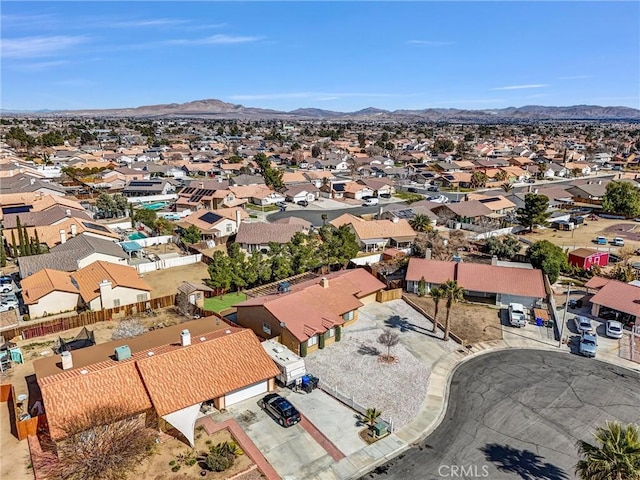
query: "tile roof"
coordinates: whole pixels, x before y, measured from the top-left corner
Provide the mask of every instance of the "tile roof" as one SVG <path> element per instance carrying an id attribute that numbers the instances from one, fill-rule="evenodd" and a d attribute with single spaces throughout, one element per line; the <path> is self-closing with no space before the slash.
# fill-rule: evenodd
<path id="1" fill-rule="evenodd" d="M 112 284 L 112 288 L 123 287 L 146 291 L 151 291 L 152 289 L 139 275 L 137 271 L 134 267 L 114 264 L 102 261 L 97 261 L 79 270 L 72 275 L 78 286 L 81 296 L 86 303 L 101 295 L 99 285 L 104 280 L 109 280 Z"/>
<path id="2" fill-rule="evenodd" d="M 343 323 L 342 314 L 355 310 L 363 305 L 358 299 L 385 288 L 385 285 L 363 269 L 355 269 L 335 273 L 325 276 L 328 281 L 328 287 L 324 288 L 320 285 L 321 279 L 315 279 L 291 286 L 291 292 L 253 298 L 236 305 L 239 310 L 239 317 L 243 307 L 261 305 L 280 321 L 285 323 L 287 329 L 301 342 L 316 334 Z"/>
<path id="3" fill-rule="evenodd" d="M 334 219 L 329 222 L 332 225 L 337 228 L 343 225 L 350 224 L 357 222 L 364 222 L 365 220 L 361 218 L 348 213 L 345 213 Z"/>
<path id="4" fill-rule="evenodd" d="M 590 300 L 592 304 L 601 305 L 616 310 L 633 315 L 640 318 L 640 287 L 628 284 L 615 280 L 611 280 L 603 286 Z"/>
<path id="5" fill-rule="evenodd" d="M 28 277 L 24 278 L 21 283 L 24 303 L 28 305 L 36 303 L 42 297 L 54 291 L 60 291 L 72 293 L 80 293 L 72 282 L 70 274 L 66 272 L 45 268 Z"/>
<path id="6" fill-rule="evenodd" d="M 597 276 L 593 276 L 588 282 L 586 282 L 584 286 L 587 288 L 599 289 L 608 283 L 611 279 Z"/>
<path id="7" fill-rule="evenodd" d="M 236 243 L 248 245 L 265 245 L 270 242 L 275 242 L 281 244 L 289 242 L 294 234 L 303 230 L 303 226 L 298 224 L 279 224 L 257 223 L 241 223 L 236 238 Z"/>
<path id="8" fill-rule="evenodd" d="M 406 219 L 396 219 L 392 220 L 375 220 L 360 222 L 355 222 L 351 224 L 356 234 L 360 240 L 374 239 L 379 238 L 388 238 L 415 237 L 417 234 Z"/>
<path id="9" fill-rule="evenodd" d="M 517 295 L 529 297 L 542 298 L 546 296 L 543 277 L 541 270 L 498 266 L 465 262 L 461 263 L 440 261 L 427 259 L 410 258 L 405 280 L 417 282 L 423 275 L 427 282 L 439 284 L 447 280 L 456 280 L 458 284 L 466 290 L 471 291 Z"/>

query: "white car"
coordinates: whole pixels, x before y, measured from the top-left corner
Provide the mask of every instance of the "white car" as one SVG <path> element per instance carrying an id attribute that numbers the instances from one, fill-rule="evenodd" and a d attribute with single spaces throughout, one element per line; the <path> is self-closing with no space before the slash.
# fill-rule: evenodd
<path id="1" fill-rule="evenodd" d="M 518 303 L 509 303 L 509 321 L 512 326 L 517 327 L 523 327 L 527 324 L 525 309 L 523 305 Z"/>
<path id="2" fill-rule="evenodd" d="M 3 312 L 11 310 L 16 309 L 19 307 L 19 303 L 17 299 L 4 297 L 0 303 L 0 312 Z"/>
<path id="3" fill-rule="evenodd" d="M 623 335 L 623 327 L 622 323 L 617 321 L 610 320 L 606 322 L 606 335 L 611 338 L 620 339 Z"/>
<path id="4" fill-rule="evenodd" d="M 578 334 L 587 333 L 594 333 L 594 329 L 591 322 L 587 317 L 579 316 L 575 316 L 573 319 L 574 325 L 576 329 Z"/>
<path id="5" fill-rule="evenodd" d="M 624 246 L 624 239 L 620 237 L 615 237 L 614 239 L 613 237 L 613 242 L 612 242 L 614 246 L 620 246 L 620 247 Z"/>

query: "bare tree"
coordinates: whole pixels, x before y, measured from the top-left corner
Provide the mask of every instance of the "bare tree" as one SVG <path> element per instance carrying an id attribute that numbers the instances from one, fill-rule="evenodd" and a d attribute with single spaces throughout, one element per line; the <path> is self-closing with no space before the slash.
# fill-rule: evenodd
<path id="1" fill-rule="evenodd" d="M 59 441 L 54 445 L 45 445 L 44 452 L 34 458 L 36 470 L 49 480 L 122 480 L 132 474 L 145 457 L 151 454 L 155 445 L 156 431 L 146 427 L 144 421 L 135 417 L 122 419 L 122 410 L 115 406 L 104 406 L 95 408 L 65 421 L 60 427 L 63 431 L 64 440 Z"/>
<path id="2" fill-rule="evenodd" d="M 131 318 L 122 321 L 117 325 L 112 334 L 112 340 L 117 340 L 127 338 L 133 338 L 141 335 L 147 331 L 147 328 L 143 325 L 139 319 Z"/>
<path id="3" fill-rule="evenodd" d="M 391 348 L 395 346 L 399 343 L 399 334 L 389 329 L 385 329 L 381 335 L 377 339 L 379 343 L 387 347 L 387 354 L 385 360 L 392 360 L 390 353 Z"/>

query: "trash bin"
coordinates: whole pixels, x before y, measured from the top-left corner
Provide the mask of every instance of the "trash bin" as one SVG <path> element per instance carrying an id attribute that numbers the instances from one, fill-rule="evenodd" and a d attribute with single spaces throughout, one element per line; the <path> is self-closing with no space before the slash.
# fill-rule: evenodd
<path id="1" fill-rule="evenodd" d="M 576 307 L 578 308 L 582 308 L 583 304 L 583 300 L 582 299 L 578 299 L 576 302 Z"/>

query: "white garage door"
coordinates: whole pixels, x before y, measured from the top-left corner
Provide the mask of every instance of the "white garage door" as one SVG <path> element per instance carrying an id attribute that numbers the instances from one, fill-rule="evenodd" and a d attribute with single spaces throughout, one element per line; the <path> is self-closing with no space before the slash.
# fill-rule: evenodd
<path id="1" fill-rule="evenodd" d="M 264 394 L 268 392 L 268 384 L 267 380 L 262 382 L 258 383 L 230 393 L 225 396 L 225 404 L 227 407 L 234 404 L 239 402 L 261 394 Z"/>

